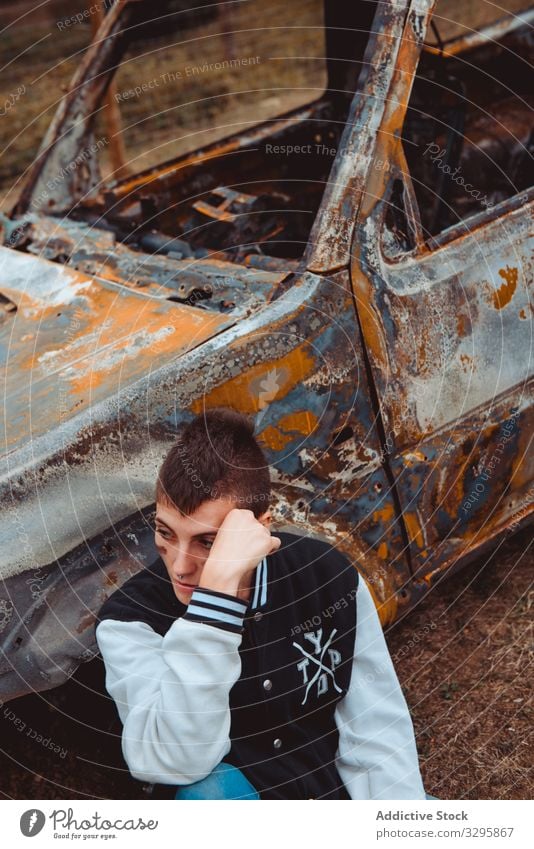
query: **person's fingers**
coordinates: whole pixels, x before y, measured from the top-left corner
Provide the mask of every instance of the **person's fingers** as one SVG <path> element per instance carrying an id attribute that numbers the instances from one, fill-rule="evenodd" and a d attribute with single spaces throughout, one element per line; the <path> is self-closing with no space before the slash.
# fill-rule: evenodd
<path id="1" fill-rule="evenodd" d="M 271 535 L 271 539 L 272 545 L 270 553 L 277 551 L 281 544 L 281 539 L 276 537 L 272 536 Z"/>

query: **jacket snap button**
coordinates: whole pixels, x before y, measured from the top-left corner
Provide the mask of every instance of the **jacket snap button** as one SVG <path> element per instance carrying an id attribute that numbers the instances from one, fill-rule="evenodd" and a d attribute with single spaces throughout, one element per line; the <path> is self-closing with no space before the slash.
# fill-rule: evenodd
<path id="1" fill-rule="evenodd" d="M 254 621 L 258 622 L 262 620 L 263 616 L 263 614 L 259 611 L 255 613 L 253 617 Z"/>
<path id="2" fill-rule="evenodd" d="M 266 691 L 270 691 L 272 688 L 272 681 L 268 679 L 266 679 L 263 683 L 263 687 Z"/>
<path id="3" fill-rule="evenodd" d="M 281 748 L 282 744 L 282 743 L 281 739 L 277 738 L 273 741 L 273 744 L 274 748 L 279 749 Z"/>

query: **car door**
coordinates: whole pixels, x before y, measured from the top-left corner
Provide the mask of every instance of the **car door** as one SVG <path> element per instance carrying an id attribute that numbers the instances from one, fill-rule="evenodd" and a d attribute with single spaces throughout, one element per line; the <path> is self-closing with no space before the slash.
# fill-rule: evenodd
<path id="1" fill-rule="evenodd" d="M 532 214 L 534 201 L 527 137 L 520 137 L 531 107 L 528 92 L 519 81 L 513 91 L 506 84 L 507 73 L 516 77 L 523 61 L 524 36 L 518 18 L 500 22 L 499 53 L 504 83 L 492 76 L 493 55 L 473 22 L 471 40 L 435 48 L 424 42 L 430 19 L 429 11 L 404 29 L 380 127 L 370 161 L 352 243 L 351 276 L 382 422 L 384 450 L 396 487 L 408 537 L 413 571 L 425 576 L 459 561 L 508 527 L 516 527 L 532 514 L 534 468 L 529 447 L 533 424 L 532 389 Z"/>

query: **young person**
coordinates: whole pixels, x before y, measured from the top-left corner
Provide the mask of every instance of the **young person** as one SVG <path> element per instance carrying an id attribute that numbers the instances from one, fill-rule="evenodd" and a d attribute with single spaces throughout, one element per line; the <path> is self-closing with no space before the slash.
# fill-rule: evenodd
<path id="1" fill-rule="evenodd" d="M 322 799 L 425 799 L 412 723 L 386 644 L 368 585 L 344 555 L 323 541 L 288 533 L 271 534 L 269 469 L 248 419 L 228 409 L 207 411 L 182 428 L 159 473 L 156 488 L 155 542 L 160 557 L 114 592 L 99 613 L 96 636 L 106 669 L 106 688 L 115 701 L 123 727 L 121 749 L 133 777 L 156 785 L 175 798 Z"/>

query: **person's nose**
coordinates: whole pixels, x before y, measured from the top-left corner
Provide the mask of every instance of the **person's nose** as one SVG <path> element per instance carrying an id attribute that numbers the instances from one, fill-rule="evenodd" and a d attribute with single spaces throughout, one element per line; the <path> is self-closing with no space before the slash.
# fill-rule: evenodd
<path id="1" fill-rule="evenodd" d="M 197 565 L 192 557 L 191 557 L 186 548 L 176 546 L 173 550 L 172 554 L 173 554 L 172 566 L 175 576 L 181 575 L 185 578 L 194 575 L 197 570 Z"/>

